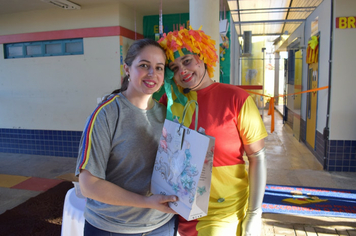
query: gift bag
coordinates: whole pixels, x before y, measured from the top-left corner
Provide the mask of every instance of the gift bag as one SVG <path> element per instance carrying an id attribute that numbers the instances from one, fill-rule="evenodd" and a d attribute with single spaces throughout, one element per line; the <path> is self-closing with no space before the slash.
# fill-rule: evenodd
<path id="1" fill-rule="evenodd" d="M 188 221 L 202 217 L 207 215 L 209 201 L 215 138 L 204 134 L 204 132 L 197 132 L 198 106 L 197 101 L 191 101 L 185 106 L 181 123 L 171 121 L 166 119 L 163 128 L 159 146 L 156 157 L 151 184 L 151 192 L 155 194 L 174 195 L 178 196 L 178 201 L 168 204 L 171 208 Z M 195 130 L 187 128 L 183 124 L 187 108 L 192 102 L 196 102 Z"/>

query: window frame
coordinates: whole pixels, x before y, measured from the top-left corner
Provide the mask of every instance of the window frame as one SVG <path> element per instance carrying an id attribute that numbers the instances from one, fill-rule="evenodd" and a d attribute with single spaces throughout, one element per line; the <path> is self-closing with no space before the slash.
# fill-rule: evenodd
<path id="1" fill-rule="evenodd" d="M 7 59 L 25 58 L 44 57 L 56 56 L 77 55 L 83 55 L 84 51 L 83 38 L 77 38 L 73 39 L 52 40 L 40 41 L 26 42 L 16 43 L 12 43 L 4 44 L 4 58 Z M 52 45 L 55 44 L 60 44 L 61 50 L 61 52 L 57 53 L 47 53 L 46 50 L 46 45 Z M 28 46 L 34 46 L 36 45 L 40 45 L 41 47 L 41 53 L 29 55 L 27 49 Z M 67 52 L 66 49 L 66 45 L 72 43 L 78 43 L 82 44 L 78 46 L 81 48 L 77 51 L 73 52 Z M 22 55 L 10 56 L 9 54 L 9 50 L 13 47 L 22 47 Z"/>

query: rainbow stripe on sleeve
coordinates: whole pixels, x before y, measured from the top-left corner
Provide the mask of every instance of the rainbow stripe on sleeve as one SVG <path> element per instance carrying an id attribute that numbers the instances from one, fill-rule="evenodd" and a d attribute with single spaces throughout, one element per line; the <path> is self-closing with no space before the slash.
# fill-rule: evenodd
<path id="1" fill-rule="evenodd" d="M 92 137 L 92 133 L 94 125 L 94 121 L 96 120 L 97 116 L 102 109 L 104 107 L 114 101 L 120 95 L 116 95 L 104 102 L 95 109 L 91 115 L 89 120 L 87 123 L 85 128 L 83 132 L 84 138 L 82 145 L 82 151 L 80 165 L 79 164 L 79 169 L 85 169 L 89 159 L 91 148 Z"/>

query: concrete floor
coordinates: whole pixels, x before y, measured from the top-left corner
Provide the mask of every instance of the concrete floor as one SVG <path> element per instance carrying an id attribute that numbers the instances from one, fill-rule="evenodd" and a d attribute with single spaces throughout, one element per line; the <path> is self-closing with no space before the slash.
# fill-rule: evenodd
<path id="1" fill-rule="evenodd" d="M 282 118 L 277 111 L 275 114 L 275 131 L 266 138 L 266 143 L 268 170 L 267 184 L 330 188 L 345 189 L 349 189 L 356 190 L 356 173 L 334 172 L 328 172 L 323 170 L 322 166 L 307 148 L 304 144 L 295 139 L 289 126 L 283 125 Z M 291 215 L 275 214 L 263 214 L 263 235 L 356 235 L 356 219 L 325 217 L 304 217 Z M 76 158 L 71 158 L 0 153 L 0 175 L 10 175 L 29 176 L 43 178 L 54 179 L 58 176 L 68 173 L 74 173 Z M 0 187 L 0 214 L 14 207 L 30 198 L 39 194 L 39 191 L 15 189 Z M 268 131 L 270 130 L 270 118 L 265 110 L 264 122 Z"/>

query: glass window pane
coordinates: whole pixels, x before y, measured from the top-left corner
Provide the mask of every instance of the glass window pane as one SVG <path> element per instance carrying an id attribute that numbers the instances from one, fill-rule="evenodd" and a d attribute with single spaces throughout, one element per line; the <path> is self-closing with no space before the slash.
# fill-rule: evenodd
<path id="1" fill-rule="evenodd" d="M 66 53 L 75 53 L 82 52 L 82 42 L 68 42 L 70 43 L 66 43 L 65 49 L 66 47 Z"/>
<path id="2" fill-rule="evenodd" d="M 15 46 L 13 47 L 8 47 L 8 57 L 24 56 L 23 55 L 23 47 L 21 46 Z"/>
<path id="3" fill-rule="evenodd" d="M 66 39 L 62 40 L 57 40 L 39 41 L 19 43 L 4 44 L 5 58 L 21 58 L 34 56 L 38 57 L 39 56 L 59 56 L 73 54 L 83 54 L 83 39 Z"/>
<path id="4" fill-rule="evenodd" d="M 58 54 L 62 53 L 62 48 L 60 43 L 56 44 L 46 44 L 45 47 L 45 54 Z"/>
<path id="5" fill-rule="evenodd" d="M 26 55 L 36 55 L 41 54 L 41 45 L 30 45 L 26 46 Z"/>

